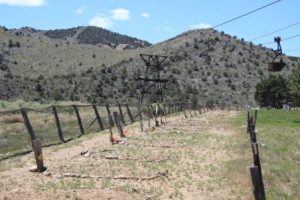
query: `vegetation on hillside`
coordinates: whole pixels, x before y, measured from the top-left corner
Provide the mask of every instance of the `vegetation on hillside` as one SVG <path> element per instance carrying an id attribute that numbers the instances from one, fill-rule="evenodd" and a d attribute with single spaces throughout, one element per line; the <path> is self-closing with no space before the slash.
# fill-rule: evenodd
<path id="1" fill-rule="evenodd" d="M 47 102 L 53 100 L 77 100 L 87 102 L 106 103 L 117 99 L 121 101 L 136 102 L 140 85 L 135 81 L 138 75 L 142 76 L 145 71 L 145 65 L 138 55 L 142 53 L 148 53 L 168 56 L 167 64 L 162 75 L 169 79 L 164 91 L 166 101 L 187 101 L 203 103 L 207 101 L 220 102 L 225 102 L 233 104 L 256 103 L 254 99 L 255 87 L 262 79 L 266 79 L 270 74 L 267 70 L 267 62 L 273 59 L 274 54 L 272 50 L 254 45 L 221 32 L 210 29 L 196 30 L 187 32 L 161 43 L 137 50 L 130 50 L 118 51 L 113 49 L 97 47 L 90 45 L 79 45 L 72 42 L 68 43 L 64 40 L 51 39 L 42 36 L 34 37 L 15 37 L 8 31 L 0 34 L 4 41 L 11 39 L 13 43 L 19 42 L 21 47 L 8 49 L 6 45 L 0 45 L 0 49 L 10 62 L 6 64 L 10 72 L 0 73 L 0 97 L 7 100 L 20 99 L 31 101 Z M 283 58 L 287 65 L 279 74 L 286 78 L 299 63 L 299 59 L 285 56 Z M 89 35 L 100 30 L 94 27 L 81 28 L 77 33 Z"/>
<path id="2" fill-rule="evenodd" d="M 129 48 L 133 48 L 150 46 L 151 44 L 148 42 L 139 40 L 136 38 L 128 37 L 130 36 L 121 35 L 117 33 L 106 30 L 101 28 L 89 26 L 84 29 L 78 36 L 79 43 L 96 45 L 98 44 L 107 45 L 114 48 L 119 44 L 127 44 Z"/>
<path id="3" fill-rule="evenodd" d="M 50 30 L 45 32 L 44 34 L 48 37 L 52 38 L 61 39 L 66 39 L 67 37 L 71 37 L 75 35 L 77 31 L 80 27 L 76 27 L 78 28 L 62 29 Z"/>

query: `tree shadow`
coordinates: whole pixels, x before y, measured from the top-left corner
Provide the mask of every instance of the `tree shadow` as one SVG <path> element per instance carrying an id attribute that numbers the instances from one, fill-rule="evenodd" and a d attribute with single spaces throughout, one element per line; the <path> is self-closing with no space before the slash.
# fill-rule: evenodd
<path id="1" fill-rule="evenodd" d="M 295 120 L 292 122 L 296 123 L 300 123 L 300 120 Z"/>

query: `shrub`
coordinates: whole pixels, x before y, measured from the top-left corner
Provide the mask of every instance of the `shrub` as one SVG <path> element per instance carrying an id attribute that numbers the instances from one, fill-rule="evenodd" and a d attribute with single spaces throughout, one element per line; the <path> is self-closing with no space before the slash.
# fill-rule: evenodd
<path id="1" fill-rule="evenodd" d="M 281 75 L 277 76 L 271 75 L 268 79 L 263 80 L 259 83 L 256 86 L 255 99 L 260 106 L 265 106 L 265 107 L 269 106 L 277 108 L 282 108 L 283 104 L 289 102 L 290 98 L 290 95 L 288 86 L 288 82 Z"/>

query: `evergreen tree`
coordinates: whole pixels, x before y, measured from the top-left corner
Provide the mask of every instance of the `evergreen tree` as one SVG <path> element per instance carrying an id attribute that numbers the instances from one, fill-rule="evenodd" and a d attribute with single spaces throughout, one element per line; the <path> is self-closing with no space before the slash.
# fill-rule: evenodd
<path id="1" fill-rule="evenodd" d="M 260 106 L 269 106 L 277 108 L 282 108 L 283 104 L 289 102 L 290 98 L 288 84 L 287 80 L 282 77 L 281 75 L 277 76 L 272 75 L 267 79 L 263 80 L 259 83 L 256 85 L 255 99 Z"/>
<path id="2" fill-rule="evenodd" d="M 289 83 L 290 92 L 292 97 L 292 100 L 295 106 L 300 106 L 300 65 L 298 65 L 298 67 L 294 70 L 292 74 L 289 78 L 290 82 Z"/>

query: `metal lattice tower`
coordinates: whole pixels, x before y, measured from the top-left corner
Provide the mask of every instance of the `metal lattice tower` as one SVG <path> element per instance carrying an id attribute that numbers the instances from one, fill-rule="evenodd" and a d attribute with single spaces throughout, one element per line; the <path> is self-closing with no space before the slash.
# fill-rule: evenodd
<path id="1" fill-rule="evenodd" d="M 145 62 L 146 67 L 146 71 L 144 77 L 138 77 L 137 80 L 139 81 L 140 87 L 141 96 L 139 98 L 139 109 L 141 125 L 142 132 L 143 132 L 142 115 L 141 113 L 143 108 L 144 107 L 149 104 L 154 103 L 163 103 L 163 84 L 165 84 L 168 80 L 162 78 L 161 73 L 166 65 L 165 60 L 166 62 L 167 56 L 163 56 L 146 54 L 140 54 L 141 59 Z"/>

